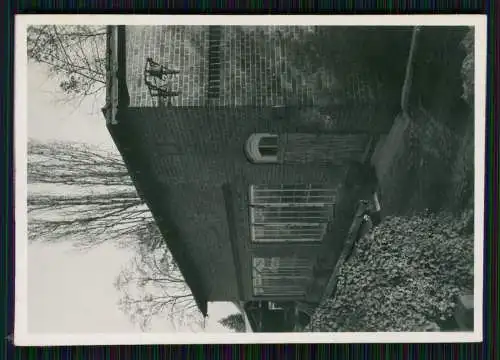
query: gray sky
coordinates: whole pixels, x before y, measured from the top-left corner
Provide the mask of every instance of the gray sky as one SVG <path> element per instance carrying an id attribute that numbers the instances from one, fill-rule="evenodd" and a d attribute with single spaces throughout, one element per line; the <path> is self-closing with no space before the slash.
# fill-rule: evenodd
<path id="1" fill-rule="evenodd" d="M 28 248 L 28 331 L 39 333 L 119 333 L 140 332 L 139 328 L 128 321 L 128 317 L 118 309 L 117 304 L 121 294 L 114 288 L 113 283 L 120 270 L 131 258 L 133 254 L 130 250 L 117 248 L 112 244 L 106 244 L 86 252 L 76 251 L 71 245 L 71 239 L 57 244 L 46 244 L 42 243 L 30 244 Z M 77 107 L 56 101 L 57 81 L 48 78 L 46 68 L 36 64 L 28 64 L 28 137 L 40 140 L 65 140 L 89 143 L 108 150 L 113 149 L 114 145 L 106 129 L 104 118 L 99 109 L 104 103 L 104 99 L 90 99 Z M 222 317 L 237 311 L 232 303 L 210 303 L 206 332 L 228 332 L 217 321 Z M 166 332 L 173 331 L 169 321 L 157 318 L 152 324 L 150 332 Z"/>

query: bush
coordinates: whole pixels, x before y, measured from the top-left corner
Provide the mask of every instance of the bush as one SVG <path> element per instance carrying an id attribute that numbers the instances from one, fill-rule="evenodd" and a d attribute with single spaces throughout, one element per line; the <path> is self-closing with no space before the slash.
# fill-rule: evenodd
<path id="1" fill-rule="evenodd" d="M 466 221 L 454 218 L 446 214 L 388 218 L 370 233 L 359 240 L 351 256 L 343 265 L 338 278 L 336 294 L 318 307 L 305 331 L 359 332 L 364 331 L 411 331 L 438 330 L 437 323 L 447 320 L 452 317 L 457 295 L 471 290 L 473 286 L 473 235 L 465 233 Z"/>
<path id="2" fill-rule="evenodd" d="M 472 122 L 469 126 L 459 144 L 451 172 L 451 183 L 448 190 L 449 201 L 452 209 L 460 211 L 468 206 L 468 201 L 473 203 L 474 191 L 474 177 L 475 173 L 474 160 L 474 125 Z"/>
<path id="3" fill-rule="evenodd" d="M 461 72 L 463 83 L 463 99 L 473 106 L 474 92 L 474 29 L 470 29 L 462 42 L 462 45 L 466 52 L 466 56 L 464 60 L 463 60 Z"/>

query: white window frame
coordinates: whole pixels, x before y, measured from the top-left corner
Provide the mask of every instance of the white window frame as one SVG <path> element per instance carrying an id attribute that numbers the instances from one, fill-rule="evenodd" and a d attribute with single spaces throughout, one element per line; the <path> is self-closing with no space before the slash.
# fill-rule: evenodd
<path id="1" fill-rule="evenodd" d="M 268 309 L 271 310 L 283 310 L 283 307 L 280 306 L 274 302 L 270 302 L 272 301 L 268 302 Z"/>
<path id="2" fill-rule="evenodd" d="M 336 200 L 336 189 L 319 188 L 308 185 L 303 188 L 297 186 L 290 190 L 273 187 L 266 187 L 251 185 L 249 191 L 250 204 L 249 209 L 251 243 L 297 242 L 321 242 L 326 232 L 328 224 L 333 220 Z M 291 194 L 295 202 L 282 202 L 286 194 Z M 264 195 L 255 195 L 277 192 L 284 193 L 276 197 Z M 290 201 L 290 196 L 285 197 Z"/>
<path id="3" fill-rule="evenodd" d="M 265 133 L 257 133 L 250 135 L 246 142 L 245 147 L 245 151 L 248 158 L 251 162 L 256 163 L 279 163 L 278 154 L 278 148 L 276 148 L 276 155 L 274 156 L 269 155 L 265 156 L 261 155 L 260 148 L 261 148 L 260 143 L 263 138 L 275 138 L 278 142 L 278 136 L 273 134 Z"/>
<path id="4" fill-rule="evenodd" d="M 262 296 L 268 296 L 303 297 L 306 293 L 306 288 L 312 276 L 312 264 L 310 260 L 306 258 L 286 257 L 281 258 L 265 257 L 252 257 L 252 287 L 253 295 L 257 297 Z M 277 261 L 278 267 L 273 266 L 273 259 Z M 291 281 L 296 283 L 281 283 L 284 281 Z M 268 284 L 270 280 L 275 284 Z"/>

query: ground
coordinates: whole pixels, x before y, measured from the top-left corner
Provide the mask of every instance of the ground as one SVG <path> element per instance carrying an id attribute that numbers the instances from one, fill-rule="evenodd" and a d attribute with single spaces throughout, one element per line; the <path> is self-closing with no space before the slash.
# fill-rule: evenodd
<path id="1" fill-rule="evenodd" d="M 348 260 L 340 272 L 338 293 L 321 305 L 306 331 L 377 331 L 399 330 L 404 331 L 433 330 L 438 326 L 443 330 L 450 330 L 450 312 L 456 304 L 457 295 L 472 289 L 473 244 L 474 126 L 471 87 L 471 48 L 466 49 L 462 41 L 471 37 L 467 28 L 453 29 L 424 28 L 421 32 L 416 55 L 408 115 L 399 114 L 385 143 L 374 156 L 379 178 L 382 197 L 383 215 L 387 217 L 378 230 L 361 239 L 356 246 L 365 249 Z M 403 300 L 423 306 L 424 310 L 413 312 L 407 309 L 387 323 L 369 323 L 376 318 L 377 308 L 400 306 Z M 423 265 L 433 263 L 438 252 L 444 259 L 435 263 L 442 277 L 427 274 L 429 282 L 422 286 L 419 270 L 425 272 L 417 266 L 418 271 L 408 272 L 414 262 Z M 413 281 L 388 288 L 377 283 L 394 274 Z M 421 259 L 411 257 L 430 248 L 434 249 Z M 357 305 L 354 298 L 357 293 L 369 298 Z M 382 290 L 395 296 L 392 300 L 383 296 L 376 299 Z M 372 283 L 380 285 L 372 290 L 359 290 Z M 416 242 L 418 246 L 408 255 L 407 248 Z M 388 315 L 382 311 L 379 315 L 388 319 Z M 460 262 L 457 269 L 451 265 Z M 378 304 L 385 299 L 385 305 Z M 443 247 L 439 252 L 436 247 Z"/>

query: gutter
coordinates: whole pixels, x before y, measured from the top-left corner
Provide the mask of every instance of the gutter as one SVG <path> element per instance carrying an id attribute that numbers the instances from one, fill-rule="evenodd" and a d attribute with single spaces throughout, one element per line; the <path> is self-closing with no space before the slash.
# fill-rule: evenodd
<path id="1" fill-rule="evenodd" d="M 112 125 L 117 124 L 116 115 L 119 101 L 118 82 L 118 26 L 113 26 L 111 30 L 110 43 L 111 50 L 110 59 L 110 70 L 111 85 L 110 83 L 111 91 L 111 119 L 109 120 Z"/>
<path id="2" fill-rule="evenodd" d="M 120 88 L 126 85 L 119 79 L 124 77 L 124 56 L 123 52 L 124 40 L 124 26 L 107 26 L 106 53 L 106 103 L 102 110 L 105 117 L 107 125 L 114 125 L 118 124 L 117 115 L 120 104 L 120 102 L 124 104 L 127 102 L 123 95 L 124 91 Z M 122 63 L 122 68 L 120 68 L 120 63 Z"/>
<path id="3" fill-rule="evenodd" d="M 409 53 L 408 59 L 407 61 L 405 77 L 402 89 L 401 100 L 401 108 L 404 115 L 408 115 L 408 109 L 409 97 L 411 88 L 413 72 L 414 59 L 417 46 L 418 42 L 417 42 L 420 31 L 420 26 L 414 26 Z"/>
<path id="4" fill-rule="evenodd" d="M 102 110 L 103 113 L 106 120 L 106 124 L 116 125 L 117 123 L 116 117 L 118 106 L 118 80 L 117 76 L 118 70 L 118 26 L 107 26 L 106 45 L 106 103 Z"/>
<path id="5" fill-rule="evenodd" d="M 110 116 L 109 112 L 111 108 L 111 91 L 110 93 L 111 85 L 111 74 L 110 70 L 111 66 L 111 38 L 112 26 L 106 26 L 106 36 L 105 59 L 105 105 L 101 109 L 102 112 L 106 120 L 106 123 L 108 123 L 108 119 Z"/>

